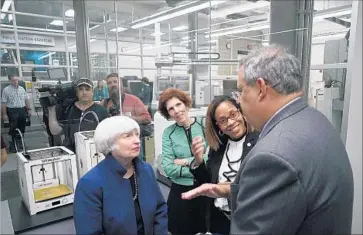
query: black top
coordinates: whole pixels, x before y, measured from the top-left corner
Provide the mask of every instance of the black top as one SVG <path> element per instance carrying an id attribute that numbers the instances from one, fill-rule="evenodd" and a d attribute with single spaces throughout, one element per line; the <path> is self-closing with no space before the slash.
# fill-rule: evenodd
<path id="1" fill-rule="evenodd" d="M 208 156 L 208 159 L 206 163 L 202 162 L 196 169 L 190 169 L 190 171 L 194 176 L 196 181 L 195 184 L 200 185 L 198 184 L 211 183 L 218 183 L 219 168 L 220 168 L 227 145 L 228 141 L 228 137 L 224 137 L 226 138 L 222 140 L 222 143 L 217 151 L 210 149 Z M 259 132 L 251 132 L 246 135 L 246 137 L 243 148 L 242 158 L 241 162 L 244 159 L 257 142 L 259 136 Z"/>
<path id="2" fill-rule="evenodd" d="M 190 172 L 194 175 L 195 179 L 195 185 L 197 186 L 201 184 L 208 183 L 218 183 L 219 170 L 223 159 L 224 153 L 227 147 L 228 141 L 228 136 L 224 135 L 221 139 L 222 143 L 217 151 L 210 149 L 208 156 L 208 159 L 206 163 L 202 162 L 195 170 L 190 168 Z M 214 206 L 214 199 L 208 200 L 209 206 L 208 213 L 207 217 L 209 218 L 209 230 L 211 233 L 224 234 L 230 234 L 230 221 L 223 212 Z M 251 132 L 246 135 L 245 141 L 243 145 L 243 150 L 241 158 L 242 162 L 244 159 L 257 142 L 259 136 L 259 132 Z"/>
<path id="3" fill-rule="evenodd" d="M 137 235 L 145 235 L 144 228 L 143 220 L 140 207 L 139 203 L 138 198 L 138 196 L 134 201 L 135 212 L 137 225 Z M 135 184 L 134 173 L 129 179 L 132 188 L 133 198 L 135 194 L 136 189 L 135 191 L 135 187 L 136 188 Z"/>
<path id="4" fill-rule="evenodd" d="M 80 119 L 87 111 L 92 111 L 96 113 L 100 122 L 104 119 L 108 117 L 108 112 L 105 108 L 95 103 L 87 109 L 83 111 L 81 110 L 74 104 L 68 109 L 59 122 L 59 123 L 65 125 L 63 126 L 64 136 L 65 134 L 64 146 L 73 151 L 75 151 L 75 144 L 74 133 L 79 132 L 79 125 Z M 94 116 L 89 112 L 83 119 L 80 129 L 82 131 L 86 131 L 95 130 L 98 124 Z"/>

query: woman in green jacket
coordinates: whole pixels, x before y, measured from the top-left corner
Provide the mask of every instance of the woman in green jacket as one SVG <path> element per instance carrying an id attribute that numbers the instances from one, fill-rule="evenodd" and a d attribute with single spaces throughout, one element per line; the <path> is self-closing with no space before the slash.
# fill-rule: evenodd
<path id="1" fill-rule="evenodd" d="M 172 182 L 167 203 L 168 205 L 168 224 L 169 232 L 173 234 L 195 234 L 201 232 L 206 232 L 206 198 L 200 197 L 194 199 L 190 201 L 182 200 L 181 194 L 194 188 L 194 177 L 189 170 L 189 165 L 193 160 L 195 155 L 199 155 L 203 154 L 205 161 L 207 156 L 204 152 L 195 152 L 192 148 L 192 142 L 198 141 L 206 147 L 204 128 L 201 118 L 193 117 L 189 117 L 188 112 L 192 102 L 190 97 L 182 91 L 174 88 L 169 88 L 162 92 L 159 99 L 159 111 L 166 119 L 175 121 L 175 123 L 164 130 L 162 141 L 162 165 L 163 169 Z"/>

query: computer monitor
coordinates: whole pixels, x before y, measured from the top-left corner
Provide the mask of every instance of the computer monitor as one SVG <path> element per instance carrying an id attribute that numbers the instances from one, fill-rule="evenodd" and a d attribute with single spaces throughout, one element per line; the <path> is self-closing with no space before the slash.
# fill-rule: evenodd
<path id="1" fill-rule="evenodd" d="M 237 80 L 223 80 L 223 94 L 227 95 L 231 95 L 232 92 L 237 91 Z"/>
<path id="2" fill-rule="evenodd" d="M 66 69 L 64 68 L 51 68 L 49 69 L 48 67 L 47 72 L 50 80 L 60 80 L 58 79 L 63 80 L 67 78 L 67 76 Z"/>

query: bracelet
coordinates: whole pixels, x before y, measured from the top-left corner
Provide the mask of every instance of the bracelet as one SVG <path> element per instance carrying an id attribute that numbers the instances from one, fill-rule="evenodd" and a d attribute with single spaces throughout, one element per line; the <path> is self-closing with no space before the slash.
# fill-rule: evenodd
<path id="1" fill-rule="evenodd" d="M 195 162 L 196 162 L 195 159 L 193 159 L 190 165 L 190 169 L 194 170 L 200 166 L 198 165 L 196 165 Z"/>

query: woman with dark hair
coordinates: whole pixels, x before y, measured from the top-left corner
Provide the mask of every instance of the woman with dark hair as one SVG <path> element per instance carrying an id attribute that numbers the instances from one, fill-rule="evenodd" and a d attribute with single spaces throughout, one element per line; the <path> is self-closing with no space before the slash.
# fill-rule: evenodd
<path id="1" fill-rule="evenodd" d="M 258 138 L 259 133 L 253 131 L 243 116 L 239 105 L 234 98 L 224 95 L 215 98 L 209 106 L 207 111 L 206 120 L 206 136 L 207 142 L 210 148 L 207 163 L 199 156 L 195 154 L 195 159 L 190 165 L 190 171 L 194 176 L 198 185 L 206 183 L 229 183 L 233 182 L 242 161 L 256 143 Z M 210 225 L 209 232 L 220 234 L 229 234 L 230 230 L 230 206 L 227 199 L 223 198 L 217 198 L 210 201 L 209 213 Z M 193 151 L 198 152 L 202 151 L 203 146 L 193 143 Z"/>
<path id="2" fill-rule="evenodd" d="M 167 203 L 168 207 L 168 216 L 169 232 L 173 234 L 194 234 L 206 231 L 205 221 L 206 221 L 205 213 L 206 205 L 206 198 L 200 197 L 187 201 L 181 199 L 181 194 L 195 188 L 193 175 L 189 171 L 189 164 L 194 160 L 194 156 L 197 155 L 206 160 L 207 155 L 203 152 L 193 152 L 191 146 L 195 138 L 201 139 L 200 144 L 206 147 L 204 128 L 201 118 L 189 116 L 189 109 L 192 103 L 191 99 L 185 92 L 173 88 L 169 88 L 162 92 L 159 99 L 159 111 L 166 119 L 175 121 L 175 123 L 165 129 L 162 138 L 162 166 L 168 178 L 172 181 L 172 185 L 169 194 Z"/>

